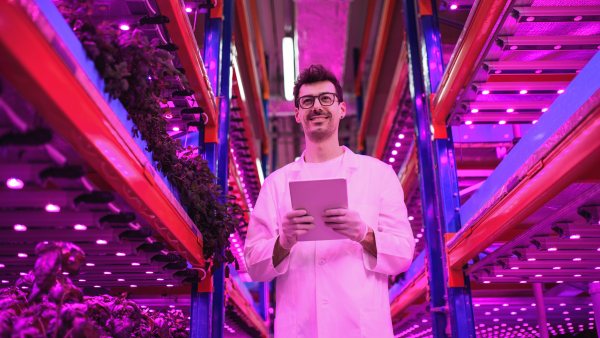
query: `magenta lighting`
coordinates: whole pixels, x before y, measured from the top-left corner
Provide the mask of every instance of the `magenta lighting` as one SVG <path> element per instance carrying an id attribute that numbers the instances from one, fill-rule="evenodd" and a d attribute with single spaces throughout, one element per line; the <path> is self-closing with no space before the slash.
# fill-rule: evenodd
<path id="1" fill-rule="evenodd" d="M 45 206 L 45 210 L 48 212 L 58 212 L 60 211 L 60 207 L 57 205 L 55 205 L 50 203 Z"/>
<path id="2" fill-rule="evenodd" d="M 455 10 L 459 7 L 455 4 L 452 4 L 450 7 L 451 10 Z"/>
<path id="3" fill-rule="evenodd" d="M 178 127 L 173 127 L 173 131 L 178 131 L 181 129 Z"/>
<path id="4" fill-rule="evenodd" d="M 122 257 L 127 255 L 124 253 L 119 252 L 115 254 L 117 255 L 115 256 L 119 256 Z"/>
<path id="5" fill-rule="evenodd" d="M 400 147 L 401 145 L 401 143 L 400 142 L 396 142 L 395 145 L 395 147 Z"/>
<path id="6" fill-rule="evenodd" d="M 500 123 L 498 124 L 502 125 L 506 124 L 506 121 L 502 120 L 498 122 Z"/>
<path id="7" fill-rule="evenodd" d="M 74 227 L 75 230 L 82 231 L 87 230 L 87 226 L 80 224 L 76 224 Z"/>
<path id="8" fill-rule="evenodd" d="M 28 257 L 27 253 L 19 253 L 16 255 L 20 258 L 26 258 Z"/>
<path id="9" fill-rule="evenodd" d="M 470 125 L 474 122 L 470 121 L 466 121 L 465 123 L 466 125 Z"/>
<path id="10" fill-rule="evenodd" d="M 478 113 L 479 111 L 479 109 L 475 109 L 477 108 L 473 109 L 470 111 L 473 113 Z"/>
<path id="11" fill-rule="evenodd" d="M 391 157 L 390 159 L 389 157 L 389 162 L 391 163 L 395 162 L 395 158 Z"/>
<path id="12" fill-rule="evenodd" d="M 518 93 L 523 94 L 527 94 L 528 91 L 526 90 L 522 90 Z"/>
<path id="13" fill-rule="evenodd" d="M 564 93 L 564 89 L 561 89 L 556 92 L 559 94 L 560 94 Z"/>
<path id="14" fill-rule="evenodd" d="M 404 134 L 399 134 L 398 138 L 400 139 L 404 139 L 405 135 L 404 137 Z"/>
<path id="15" fill-rule="evenodd" d="M 19 189 L 23 188 L 24 184 L 21 180 L 13 177 L 14 178 L 9 178 L 6 183 L 7 187 L 11 189 Z"/>
<path id="16" fill-rule="evenodd" d="M 20 224 L 15 224 L 14 226 L 14 230 L 17 231 L 26 231 L 27 229 L 28 228 L 24 225 Z"/>
<path id="17" fill-rule="evenodd" d="M 126 31 L 130 30 L 130 26 L 126 24 L 122 24 L 120 27 L 121 30 Z"/>
<path id="18" fill-rule="evenodd" d="M 86 263 L 86 266 L 95 266 L 95 264 L 93 263 Z"/>
<path id="19" fill-rule="evenodd" d="M 104 245 L 108 243 L 107 241 L 102 239 L 99 239 L 95 242 L 100 245 Z"/>

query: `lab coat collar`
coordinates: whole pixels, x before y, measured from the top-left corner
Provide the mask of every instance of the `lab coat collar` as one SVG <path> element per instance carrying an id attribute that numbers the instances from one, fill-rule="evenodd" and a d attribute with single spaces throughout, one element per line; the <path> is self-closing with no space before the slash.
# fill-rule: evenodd
<path id="1" fill-rule="evenodd" d="M 341 146 L 344 148 L 344 159 L 342 165 L 348 169 L 354 169 L 358 168 L 358 156 L 345 146 Z M 299 159 L 292 163 L 290 170 L 293 171 L 302 171 L 305 165 L 304 157 L 306 149 L 305 149 Z"/>

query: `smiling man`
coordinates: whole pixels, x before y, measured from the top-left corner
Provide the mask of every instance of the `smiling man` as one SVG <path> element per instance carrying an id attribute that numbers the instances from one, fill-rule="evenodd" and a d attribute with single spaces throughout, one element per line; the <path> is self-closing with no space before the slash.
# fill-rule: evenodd
<path id="1" fill-rule="evenodd" d="M 390 166 L 374 158 L 355 154 L 347 148 L 339 145 L 338 134 L 339 121 L 347 115 L 341 87 L 333 73 L 321 65 L 313 65 L 300 73 L 294 88 L 296 122 L 302 124 L 305 133 L 306 149 L 298 160 L 274 172 L 265 180 L 251 217 L 246 241 L 245 252 L 247 270 L 254 281 L 268 281 L 277 277 L 276 294 L 275 337 L 359 337 L 393 338 L 387 282 L 389 275 L 395 275 L 407 270 L 412 260 L 415 245 L 404 202 L 403 192 L 397 176 Z M 314 218 L 303 210 L 292 210 L 289 188 L 289 181 L 325 179 L 329 178 L 346 178 L 348 187 L 349 209 L 328 209 L 323 217 L 325 225 L 348 238 L 342 240 L 298 242 L 297 237 L 314 228 Z"/>

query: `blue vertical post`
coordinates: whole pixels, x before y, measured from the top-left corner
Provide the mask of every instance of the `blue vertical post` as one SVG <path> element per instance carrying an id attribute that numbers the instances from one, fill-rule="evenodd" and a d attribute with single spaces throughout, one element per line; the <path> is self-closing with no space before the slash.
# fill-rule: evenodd
<path id="1" fill-rule="evenodd" d="M 190 312 L 190 338 L 205 338 L 210 336 L 211 328 L 212 296 L 212 293 L 208 292 L 198 292 L 198 283 L 192 283 L 192 287 Z"/>
<path id="2" fill-rule="evenodd" d="M 192 283 L 190 317 L 190 338 L 206 338 L 213 337 L 213 292 L 198 292 L 198 283 Z M 217 96 L 220 72 L 221 33 L 222 18 L 210 18 L 210 12 L 206 16 L 204 43 L 204 58 L 205 66 L 211 87 Z M 208 165 L 211 172 L 217 174 L 218 147 L 216 142 L 206 142 L 203 157 L 208 161 Z M 222 336 L 222 331 L 223 325 L 220 325 Z"/>
<path id="3" fill-rule="evenodd" d="M 221 46 L 221 64 L 219 90 L 219 124 L 218 128 L 219 138 L 217 168 L 217 174 L 218 184 L 224 189 L 224 193 L 227 193 L 229 168 L 228 163 L 230 153 L 229 148 L 230 106 L 232 92 L 231 81 L 231 47 L 233 35 L 233 22 L 234 0 L 223 0 L 223 7 L 222 39 Z M 225 279 L 224 266 L 222 263 L 213 276 L 213 285 L 214 289 L 213 296 L 212 338 L 223 338 L 225 310 Z"/>
<path id="4" fill-rule="evenodd" d="M 434 139 L 432 143 L 433 166 L 431 169 L 434 175 L 435 188 L 437 192 L 437 207 L 438 213 L 437 232 L 441 247 L 445 248 L 444 233 L 456 233 L 461 227 L 459 214 L 460 202 L 455 154 L 452 136 L 451 128 L 446 126 L 448 137 L 443 139 Z M 423 80 L 425 98 L 427 98 L 437 90 L 444 73 L 444 67 L 441 49 L 441 37 L 438 23 L 436 2 L 432 0 L 430 9 L 428 8 L 427 13 L 416 13 L 415 17 L 421 18 L 417 21 L 421 48 L 421 63 L 423 67 Z M 448 277 L 444 268 L 444 274 L 437 273 L 433 278 L 443 278 L 444 288 L 447 294 L 452 337 L 467 338 L 475 337 L 474 319 L 469 279 L 464 275 L 465 287 L 446 287 Z M 431 119 L 431 108 L 429 100 L 425 104 L 427 108 L 427 118 Z M 446 267 L 445 254 L 440 257 L 434 257 Z M 422 8 L 414 8 L 418 11 Z"/>
<path id="5" fill-rule="evenodd" d="M 263 176 L 265 179 L 268 175 L 269 170 L 268 157 L 268 152 L 263 149 L 264 144 L 261 144 L 261 162 L 262 168 L 258 168 L 258 169 L 263 171 Z M 265 122 L 267 133 L 268 135 L 269 133 L 269 113 L 268 115 L 269 100 L 267 99 L 263 99 L 263 105 Z"/>
<path id="6" fill-rule="evenodd" d="M 415 0 L 403 0 L 408 51 L 409 65 L 409 87 L 413 105 L 416 142 L 418 149 L 418 153 L 423 221 L 425 233 L 427 256 L 427 265 L 429 288 L 429 296 L 431 312 L 432 335 L 437 338 L 447 338 L 446 329 L 447 319 L 445 313 L 441 310 L 446 304 L 445 295 L 445 285 L 442 258 L 444 251 L 439 213 L 435 180 L 435 171 L 433 153 L 433 145 L 431 141 L 430 120 L 426 90 L 426 75 L 427 69 L 423 69 L 426 62 L 422 62 L 420 53 L 422 44 L 420 24 Z"/>

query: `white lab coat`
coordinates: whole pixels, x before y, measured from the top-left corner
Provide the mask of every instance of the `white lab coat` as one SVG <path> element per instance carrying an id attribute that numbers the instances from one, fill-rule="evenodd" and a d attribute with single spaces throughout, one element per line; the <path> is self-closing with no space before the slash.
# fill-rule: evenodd
<path id="1" fill-rule="evenodd" d="M 349 209 L 358 211 L 363 222 L 374 230 L 378 257 L 373 257 L 357 243 L 349 240 L 298 242 L 292 249 L 290 254 L 275 268 L 272 261 L 273 249 L 286 213 L 292 210 L 288 182 L 310 178 L 304 167 L 304 154 L 298 160 L 271 174 L 265 180 L 251 217 L 245 244 L 246 268 L 253 281 L 269 281 L 276 277 L 275 338 L 302 337 L 347 338 L 360 337 L 389 338 L 393 337 L 388 290 L 388 275 L 395 275 L 407 270 L 411 263 L 415 244 L 403 198 L 403 192 L 397 176 L 390 166 L 374 158 L 355 154 L 346 147 L 341 172 L 348 182 Z"/>

